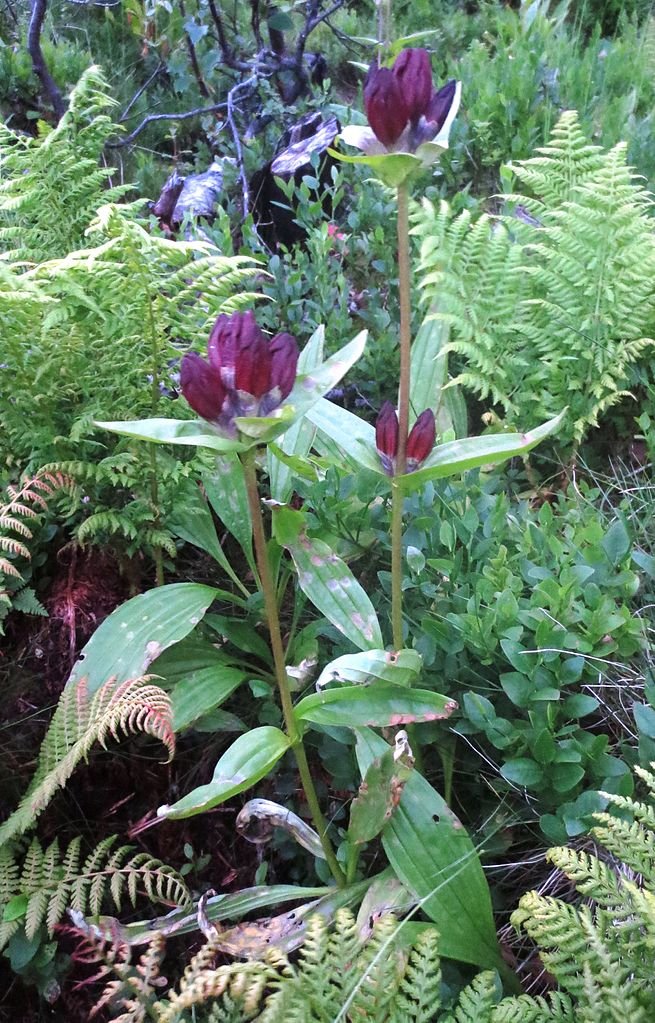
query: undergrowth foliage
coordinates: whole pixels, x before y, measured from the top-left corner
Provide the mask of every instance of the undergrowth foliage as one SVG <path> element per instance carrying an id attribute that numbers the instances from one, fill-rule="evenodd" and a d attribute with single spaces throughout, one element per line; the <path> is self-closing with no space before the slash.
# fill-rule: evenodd
<path id="1" fill-rule="evenodd" d="M 93 693 L 89 693 L 86 678 L 68 685 L 63 692 L 40 751 L 37 767 L 28 789 L 18 808 L 0 827 L 0 845 L 28 830 L 59 788 L 65 785 L 77 765 L 86 758 L 95 744 L 105 746 L 110 737 L 117 740 L 123 735 L 142 731 L 160 740 L 172 758 L 175 746 L 170 698 L 162 689 L 152 684 L 149 675 L 120 682 L 111 678 Z"/>
<path id="2" fill-rule="evenodd" d="M 31 542 L 34 538 L 34 526 L 48 510 L 48 501 L 59 491 L 69 491 L 73 489 L 73 480 L 62 473 L 53 473 L 42 471 L 30 479 L 24 480 L 17 486 L 8 484 L 6 490 L 7 502 L 0 507 L 0 636 L 3 632 L 2 623 L 11 609 L 30 614 L 47 615 L 46 610 L 36 596 L 35 589 L 28 584 L 29 564 L 32 559 Z"/>
<path id="3" fill-rule="evenodd" d="M 41 121 L 36 138 L 14 131 L 0 122 L 0 164 L 3 169 L 3 179 L 0 183 L 0 246 L 5 252 L 4 259 L 34 263 L 63 256 L 80 245 L 89 222 L 101 203 L 117 200 L 130 190 L 130 186 L 120 185 L 109 187 L 114 169 L 100 165 L 104 146 L 109 135 L 117 131 L 107 112 L 117 104 L 111 98 L 105 81 L 98 67 L 90 67 L 83 74 L 71 96 L 69 108 L 55 129 Z"/>
<path id="4" fill-rule="evenodd" d="M 178 873 L 147 853 L 137 852 L 128 845 L 117 845 L 118 836 L 110 836 L 102 841 L 83 859 L 80 838 L 74 838 L 62 853 L 57 839 L 44 849 L 35 837 L 27 847 L 4 845 L 0 850 L 0 900 L 9 910 L 0 926 L 0 949 L 4 948 L 19 927 L 24 926 L 26 938 L 30 941 L 44 924 L 50 938 L 69 908 L 77 913 L 97 916 L 107 901 L 119 912 L 126 902 L 135 907 L 139 894 L 154 903 L 184 907 L 190 905 L 191 897 L 184 882 Z"/>
<path id="5" fill-rule="evenodd" d="M 472 226 L 470 212 L 453 216 L 444 202 L 438 209 L 426 199 L 415 219 L 415 232 L 420 238 L 424 297 L 452 327 L 448 350 L 465 361 L 456 381 L 501 408 L 509 422 L 537 422 L 570 407 L 559 440 L 573 452 L 606 411 L 628 394 L 632 366 L 644 357 L 651 343 L 655 303 L 651 282 L 655 271 L 655 241 L 650 214 L 652 201 L 626 162 L 626 145 L 620 142 L 608 152 L 587 142 L 574 111 L 563 113 L 548 144 L 530 159 L 506 168 L 526 189 L 505 195 L 515 214 L 496 219 L 484 214 Z"/>
<path id="6" fill-rule="evenodd" d="M 175 457 L 105 436 L 99 441 L 93 421 L 137 415 L 157 416 L 177 397 L 178 360 L 184 349 L 202 346 L 217 315 L 250 304 L 255 296 L 245 288 L 260 271 L 256 260 L 246 256 L 223 257 L 212 244 L 202 241 L 170 241 L 148 222 L 144 202 L 116 204 L 117 192 L 104 189 L 108 171 L 98 168 L 99 156 L 113 126 L 103 110 L 112 103 L 99 69 L 90 69 L 72 92 L 70 109 L 58 127 L 39 143 L 17 137 L 4 127 L 4 183 L 0 195 L 5 245 L 20 237 L 23 248 L 11 248 L 0 266 L 0 424 L 3 435 L 3 458 L 10 473 L 16 463 L 30 472 L 43 467 L 74 476 L 82 488 L 82 498 L 71 524 L 80 543 L 112 545 L 120 556 L 176 554 L 176 544 L 166 523 L 180 481 L 198 470 L 198 455 Z"/>
<path id="7" fill-rule="evenodd" d="M 238 963 L 216 967 L 212 934 L 189 964 L 177 988 L 171 987 L 163 999 L 158 994 L 165 942 L 158 933 L 139 962 L 131 965 L 132 951 L 118 931 L 97 934 L 94 929 L 83 928 L 86 960 L 104 963 L 102 974 L 115 974 L 98 1003 L 114 1013 L 111 1018 L 129 1023 L 151 1018 L 161 1023 L 179 1023 L 191 1019 L 215 1023 L 279 1023 L 334 1023 L 338 1020 L 374 1023 L 402 1023 L 437 1020 L 443 1023 L 649 1023 L 655 1015 L 655 985 L 652 973 L 652 943 L 655 932 L 655 775 L 637 767 L 635 772 L 647 784 L 651 802 L 605 793 L 613 812 L 597 813 L 593 835 L 605 851 L 596 854 L 564 847 L 552 849 L 547 856 L 574 884 L 581 901 L 574 903 L 532 892 L 524 896 L 512 917 L 513 926 L 524 930 L 537 945 L 541 961 L 560 987 L 546 996 L 503 997 L 497 974 L 489 970 L 478 975 L 460 995 L 457 1005 L 440 1009 L 440 971 L 437 930 L 431 926 L 420 928 L 409 948 L 395 917 L 381 917 L 366 943 L 350 911 L 339 910 L 332 931 L 321 917 L 313 917 L 297 963 L 271 948 L 263 962 Z"/>

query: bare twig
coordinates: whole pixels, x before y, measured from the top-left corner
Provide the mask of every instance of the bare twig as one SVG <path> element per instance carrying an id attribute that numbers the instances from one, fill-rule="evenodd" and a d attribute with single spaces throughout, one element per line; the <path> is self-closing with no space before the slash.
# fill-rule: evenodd
<path id="1" fill-rule="evenodd" d="M 326 11 L 319 13 L 319 3 L 315 2 L 310 9 L 303 28 L 299 33 L 296 45 L 296 59 L 300 68 L 302 65 L 302 60 L 308 37 L 320 24 L 328 19 L 334 14 L 343 6 L 344 0 L 338 0 Z"/>
<path id="2" fill-rule="evenodd" d="M 144 84 L 138 89 L 119 118 L 119 123 L 123 123 L 128 118 L 130 111 L 141 96 L 155 79 L 162 71 L 166 66 L 164 62 L 160 62 Z M 78 0 L 74 0 L 74 2 L 78 2 Z"/>
<path id="3" fill-rule="evenodd" d="M 246 89 L 251 88 L 257 84 L 260 75 L 256 72 L 251 77 L 236 85 L 229 91 L 227 99 L 227 121 L 230 127 L 234 143 L 237 163 L 242 189 L 242 212 L 244 220 L 248 213 L 250 201 L 248 180 L 243 157 L 243 152 L 238 129 L 234 117 L 234 101 L 237 93 Z"/>
<path id="4" fill-rule="evenodd" d="M 223 19 L 222 12 L 214 0 L 208 0 L 208 6 L 217 31 L 218 39 L 224 63 L 229 67 L 235 70 L 247 71 L 251 68 L 247 63 L 236 58 L 233 49 L 228 40 Z"/>
<path id="5" fill-rule="evenodd" d="M 132 143 L 145 128 L 150 124 L 155 122 L 164 121 L 187 120 L 204 114 L 217 112 L 226 109 L 227 103 L 222 101 L 221 103 L 195 108 L 189 111 L 177 113 L 167 113 L 147 115 L 133 131 L 128 135 L 114 142 L 107 143 L 107 148 L 115 149 L 124 147 Z"/>
<path id="6" fill-rule="evenodd" d="M 47 9 L 47 0 L 32 0 L 32 6 L 27 41 L 27 49 L 32 61 L 33 70 L 39 79 L 52 106 L 58 121 L 63 116 L 66 110 L 66 105 L 62 95 L 47 67 L 41 47 L 41 35 L 43 24 Z"/>

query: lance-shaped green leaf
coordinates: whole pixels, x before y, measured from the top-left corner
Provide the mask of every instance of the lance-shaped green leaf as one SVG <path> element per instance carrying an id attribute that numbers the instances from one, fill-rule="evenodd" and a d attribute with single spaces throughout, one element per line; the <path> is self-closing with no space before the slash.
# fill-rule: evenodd
<path id="1" fill-rule="evenodd" d="M 191 672 L 174 686 L 171 696 L 174 731 L 179 732 L 187 728 L 199 719 L 222 704 L 248 676 L 244 671 L 228 666 L 218 664 Z"/>
<path id="2" fill-rule="evenodd" d="M 410 426 L 423 410 L 431 408 L 435 416 L 437 435 L 442 435 L 452 429 L 457 437 L 465 436 L 467 423 L 466 406 L 459 388 L 448 385 L 448 358 L 445 350 L 448 340 L 450 326 L 448 321 L 432 309 L 421 325 L 412 346 L 410 389 Z"/>
<path id="3" fill-rule="evenodd" d="M 308 411 L 307 417 L 328 440 L 334 442 L 354 463 L 385 477 L 375 445 L 375 430 L 373 426 L 354 414 L 326 399 L 322 399 Z"/>
<path id="4" fill-rule="evenodd" d="M 271 498 L 281 503 L 286 503 L 291 496 L 293 489 L 293 477 L 292 462 L 283 462 L 269 447 L 268 454 L 268 463 Z M 304 458 L 310 450 L 315 431 L 313 426 L 307 417 L 303 417 L 287 430 L 280 442 L 280 449 L 283 454 Z M 319 366 L 323 357 L 324 337 L 325 331 L 323 326 L 319 326 L 301 352 L 298 361 L 298 372 L 303 373 L 312 372 Z"/>
<path id="5" fill-rule="evenodd" d="M 384 828 L 399 804 L 403 789 L 413 769 L 400 759 L 396 759 L 395 750 L 390 747 L 383 754 L 372 761 L 365 774 L 358 791 L 357 795 L 351 803 L 348 836 L 349 841 L 355 845 L 361 845 L 374 839 Z"/>
<path id="6" fill-rule="evenodd" d="M 168 647 L 182 639 L 195 628 L 216 596 L 216 591 L 211 587 L 195 583 L 176 583 L 154 589 L 128 600 L 103 621 L 84 648 L 69 677 L 67 685 L 77 684 L 84 676 L 88 681 L 88 694 L 91 695 L 110 678 L 115 678 L 119 683 L 145 674 L 154 660 Z"/>
<path id="7" fill-rule="evenodd" d="M 373 879 L 362 901 L 357 914 L 356 926 L 362 940 L 367 940 L 373 929 L 373 925 L 381 916 L 393 913 L 399 916 L 412 910 L 417 902 L 416 896 L 407 889 L 391 870 L 387 871 Z"/>
<path id="8" fill-rule="evenodd" d="M 273 528 L 278 543 L 289 551 L 297 571 L 298 583 L 303 592 L 326 618 L 361 650 L 380 648 L 383 644 L 381 628 L 371 601 L 346 564 L 323 542 L 306 536 L 303 527 L 304 519 L 301 514 L 284 507 L 273 509 Z"/>
<path id="9" fill-rule="evenodd" d="M 250 445 L 225 437 L 214 431 L 209 423 L 203 420 L 179 420 L 164 418 L 149 418 L 135 421 L 97 421 L 94 425 L 117 434 L 156 443 L 205 447 L 218 452 L 246 451 Z"/>
<path id="10" fill-rule="evenodd" d="M 203 485 L 209 501 L 214 511 L 225 527 L 238 542 L 251 569 L 257 578 L 252 548 L 252 527 L 243 467 L 238 455 L 233 452 L 216 456 L 214 468 L 203 475 Z"/>
<path id="11" fill-rule="evenodd" d="M 456 702 L 434 692 L 384 683 L 377 683 L 372 685 L 336 688 L 309 695 L 300 701 L 293 710 L 297 720 L 325 726 L 363 727 L 386 727 L 447 718 L 457 707 Z"/>
<path id="12" fill-rule="evenodd" d="M 198 787 L 172 805 L 166 805 L 158 808 L 158 816 L 175 819 L 191 816 L 211 809 L 254 785 L 266 775 L 289 748 L 289 738 L 279 729 L 272 726 L 261 726 L 237 738 L 216 764 L 212 780 L 207 784 Z"/>
<path id="13" fill-rule="evenodd" d="M 388 651 L 380 649 L 361 652 L 356 654 L 344 655 L 332 661 L 324 668 L 316 682 L 317 691 L 331 682 L 342 681 L 360 684 L 367 684 L 374 680 L 384 681 L 404 686 L 411 686 L 420 673 L 422 666 L 422 659 L 419 653 L 411 648 L 398 651 Z"/>
<path id="14" fill-rule="evenodd" d="M 167 520 L 167 525 L 175 535 L 208 553 L 223 569 L 230 578 L 247 598 L 250 594 L 230 564 L 220 544 L 211 513 L 198 485 L 192 480 L 188 479 L 178 482 L 176 489 L 174 510 Z"/>
<path id="15" fill-rule="evenodd" d="M 441 955 L 493 970 L 501 965 L 489 890 L 476 849 L 463 826 L 439 794 L 415 769 L 405 785 L 400 804 L 389 821 L 382 836 L 383 845 L 390 863 L 399 879 L 420 898 L 422 910 L 439 926 Z M 360 771 L 364 775 L 375 758 L 383 755 L 389 747 L 386 742 L 367 728 L 358 734 L 356 750 Z"/>
<path id="16" fill-rule="evenodd" d="M 430 480 L 456 474 L 480 466 L 499 463 L 507 459 L 527 453 L 544 439 L 556 431 L 566 414 L 566 409 L 556 417 L 527 433 L 493 434 L 459 440 L 436 446 L 418 471 L 395 478 L 404 490 L 410 490 L 420 486 Z"/>

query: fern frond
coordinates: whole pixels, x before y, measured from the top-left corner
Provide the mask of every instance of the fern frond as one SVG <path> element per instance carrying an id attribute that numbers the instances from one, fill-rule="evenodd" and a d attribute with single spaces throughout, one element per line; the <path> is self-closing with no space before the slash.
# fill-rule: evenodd
<path id="1" fill-rule="evenodd" d="M 64 785 L 80 761 L 87 758 L 94 744 L 105 745 L 110 737 L 119 740 L 121 736 L 140 731 L 159 739 L 166 746 L 170 759 L 174 752 L 175 745 L 170 698 L 162 689 L 151 684 L 147 676 L 118 683 L 110 678 L 92 697 L 88 696 L 86 678 L 64 689 L 50 726 L 41 747 L 37 768 L 28 790 L 18 808 L 0 828 L 0 843 L 23 833 L 43 810 L 57 790 Z"/>
<path id="2" fill-rule="evenodd" d="M 162 905 L 187 907 L 191 902 L 190 894 L 182 878 L 175 870 L 156 859 L 127 845 L 116 847 L 117 837 L 111 836 L 99 843 L 82 863 L 80 859 L 81 839 L 73 839 L 62 856 L 56 839 L 45 850 L 35 838 L 31 841 L 20 865 L 21 853 L 5 845 L 0 851 L 0 878 L 3 905 L 19 895 L 26 898 L 24 917 L 17 925 L 23 924 L 27 938 L 31 940 L 44 924 L 51 937 L 69 908 L 83 914 L 99 915 L 103 905 L 109 903 L 117 910 L 121 909 L 123 893 L 127 886 L 132 907 L 140 895 Z M 3 923 L 0 927 L 0 948 L 11 936 L 12 930 Z"/>

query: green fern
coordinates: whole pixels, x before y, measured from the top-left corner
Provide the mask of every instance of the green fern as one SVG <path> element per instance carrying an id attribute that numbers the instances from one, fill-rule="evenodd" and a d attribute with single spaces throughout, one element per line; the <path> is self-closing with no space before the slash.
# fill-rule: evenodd
<path id="1" fill-rule="evenodd" d="M 60 490 L 70 491 L 74 488 L 71 478 L 59 472 L 55 473 L 43 470 L 30 479 L 23 479 L 19 485 L 8 484 L 6 488 L 7 502 L 0 507 L 0 636 L 3 635 L 3 621 L 11 609 L 28 614 L 47 615 L 47 611 L 38 599 L 34 590 L 28 583 L 28 565 L 32 558 L 30 546 L 34 536 L 34 525 L 48 509 L 48 501 Z"/>
<path id="2" fill-rule="evenodd" d="M 89 697 L 86 679 L 65 687 L 39 753 L 38 765 L 29 787 L 18 808 L 0 827 L 0 844 L 24 833 L 45 808 L 57 790 L 64 785 L 79 762 L 87 758 L 94 744 L 104 746 L 111 736 L 117 741 L 122 733 L 145 732 L 160 740 L 172 757 L 174 750 L 174 737 L 170 699 L 164 691 L 150 682 L 148 676 L 118 683 L 112 678 Z"/>
<path id="3" fill-rule="evenodd" d="M 57 839 L 44 850 L 35 837 L 22 856 L 5 845 L 0 853 L 0 901 L 11 920 L 0 922 L 0 949 L 5 947 L 14 933 L 23 927 L 28 940 L 32 940 L 43 925 L 51 938 L 69 908 L 80 914 L 98 915 L 107 900 L 119 912 L 126 898 L 133 907 L 141 893 L 152 902 L 173 906 L 189 906 L 191 899 L 187 887 L 177 872 L 144 852 L 136 852 L 127 844 L 116 847 L 117 837 L 112 836 L 99 843 L 85 859 L 81 859 L 81 838 L 74 838 L 62 855 Z"/>
<path id="4" fill-rule="evenodd" d="M 4 180 L 0 181 L 0 246 L 6 250 L 5 258 L 33 263 L 63 255 L 79 245 L 93 215 L 102 202 L 115 200 L 129 191 L 129 186 L 108 187 L 114 169 L 99 166 L 107 137 L 116 130 L 106 112 L 116 104 L 99 69 L 92 66 L 85 72 L 72 93 L 68 110 L 54 130 L 41 121 L 35 138 L 14 132 L 5 125 L 0 123 L 0 160 Z"/>
<path id="5" fill-rule="evenodd" d="M 652 201 L 626 163 L 626 145 L 621 143 L 608 152 L 588 143 L 573 112 L 564 113 L 547 144 L 530 160 L 515 163 L 509 168 L 526 190 L 504 196 L 516 209 L 516 216 L 494 221 L 484 214 L 473 223 L 468 211 L 453 218 L 445 204 L 438 211 L 425 201 L 413 228 L 421 240 L 422 289 L 427 302 L 436 303 L 441 316 L 451 324 L 450 350 L 464 363 L 456 380 L 502 409 L 511 424 L 526 428 L 553 416 L 567 406 L 570 412 L 557 440 L 574 452 L 586 434 L 612 406 L 628 395 L 634 366 L 644 359 L 653 340 L 647 336 L 654 317 L 655 238 L 650 215 Z"/>

